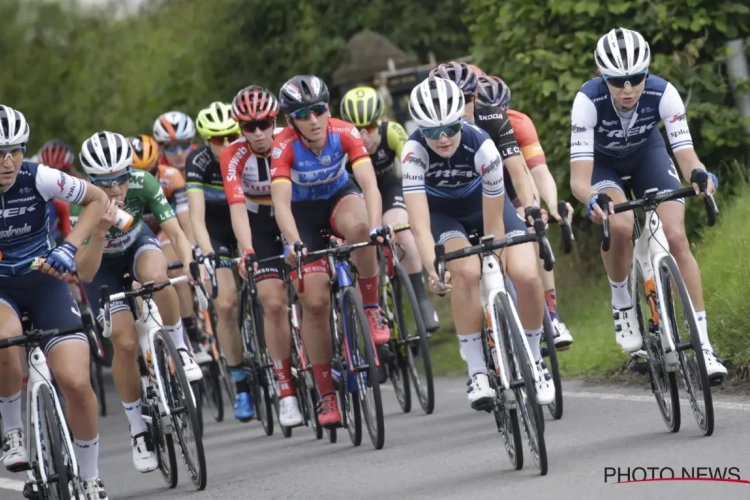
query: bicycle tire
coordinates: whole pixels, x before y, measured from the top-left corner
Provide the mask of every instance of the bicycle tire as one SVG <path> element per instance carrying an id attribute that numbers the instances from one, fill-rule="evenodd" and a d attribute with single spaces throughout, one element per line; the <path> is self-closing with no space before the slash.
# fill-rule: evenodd
<path id="1" fill-rule="evenodd" d="M 364 347 L 364 360 L 367 365 L 367 372 L 362 371 L 357 365 L 354 374 L 357 384 L 357 389 L 361 411 L 365 421 L 372 444 L 378 450 L 383 449 L 385 437 L 384 412 L 383 411 L 379 377 L 375 352 L 375 345 L 372 339 L 369 326 L 359 294 L 353 287 L 345 288 L 342 299 L 345 312 L 349 310 L 352 314 L 352 318 L 358 323 L 358 330 L 361 335 L 357 342 L 349 344 L 350 348 L 356 346 Z M 356 363 L 360 356 L 355 356 L 353 352 L 351 358 Z M 347 339 L 354 339 L 353 335 L 347 332 Z"/>
<path id="2" fill-rule="evenodd" d="M 190 382 L 191 389 L 194 399 L 194 404 L 196 409 L 196 413 L 199 429 L 202 435 L 204 430 L 203 407 L 204 395 L 204 391 L 203 380 L 196 382 Z"/>
<path id="3" fill-rule="evenodd" d="M 249 297 L 250 300 L 246 301 L 249 316 L 252 320 L 253 327 L 251 331 L 254 337 L 255 345 L 249 350 L 253 353 L 255 375 L 254 373 L 254 386 L 253 395 L 256 415 L 261 424 L 266 435 L 270 436 L 274 434 L 273 404 L 270 392 L 270 383 L 265 365 L 266 361 L 263 354 L 265 353 L 264 330 L 262 308 L 258 301 L 257 297 Z M 252 335 L 249 341 L 253 341 Z"/>
<path id="4" fill-rule="evenodd" d="M 168 334 L 162 329 L 154 335 L 154 343 L 155 355 L 159 356 L 158 344 L 162 343 L 166 348 L 168 356 L 172 359 L 173 370 L 163 370 L 170 365 L 165 360 L 160 359 L 159 365 L 163 372 L 161 376 L 165 384 L 166 403 L 170 405 L 172 424 L 182 456 L 192 483 L 198 491 L 204 490 L 207 483 L 207 470 L 201 430 L 198 421 L 198 416 L 194 401 L 190 394 L 192 390 L 182 367 L 181 357 Z M 185 427 L 192 427 L 196 456 L 191 458 L 186 451 L 187 441 L 182 423 L 179 417 L 183 413 L 188 416 L 184 421 Z M 182 407 L 184 407 L 182 412 L 175 414 L 174 409 Z M 176 390 L 182 394 L 176 394 Z"/>
<path id="5" fill-rule="evenodd" d="M 640 267 L 636 262 L 635 267 L 635 280 L 634 307 L 636 315 L 636 322 L 643 340 L 643 348 L 648 354 L 648 372 L 652 390 L 661 416 L 668 430 L 673 433 L 679 432 L 681 425 L 681 411 L 675 373 L 665 371 L 661 338 L 658 332 L 651 332 L 645 321 L 644 311 L 640 308 L 644 305 L 650 313 L 650 307 L 645 296 L 641 298 L 641 293 L 645 293 L 645 281 Z"/>
<path id="6" fill-rule="evenodd" d="M 696 381 L 700 384 L 699 388 L 703 406 L 703 412 L 698 407 L 698 396 L 692 383 L 689 382 L 687 373 L 690 367 L 687 358 L 686 350 L 677 350 L 680 363 L 684 387 L 690 399 L 692 412 L 700 430 L 706 436 L 712 435 L 714 430 L 714 417 L 712 393 L 695 313 L 684 281 L 674 258 L 670 255 L 663 260 L 660 272 L 663 272 L 665 263 L 668 271 L 678 292 L 679 299 L 685 311 L 685 304 L 687 304 L 691 314 L 687 314 L 687 322 L 690 333 L 690 342 L 695 358 L 695 366 L 698 372 Z M 664 289 L 666 302 L 669 312 L 669 319 L 675 345 L 680 345 L 682 341 L 678 333 L 671 288 L 665 283 Z"/>
<path id="7" fill-rule="evenodd" d="M 529 358 L 524 340 L 525 334 L 522 329 L 515 320 L 516 316 L 512 311 L 513 305 L 506 294 L 501 293 L 496 296 L 496 300 L 500 301 L 501 308 L 496 309 L 503 312 L 502 316 L 510 333 L 511 344 L 513 349 L 512 355 L 513 363 L 522 376 L 523 386 L 514 389 L 526 435 L 528 444 L 532 459 L 541 475 L 546 475 L 548 471 L 548 461 L 544 436 L 543 415 L 537 402 L 535 382 L 533 376 L 533 360 Z"/>
<path id="8" fill-rule="evenodd" d="M 37 399 L 39 406 L 39 417 L 44 420 L 45 435 L 48 436 L 48 443 L 51 461 L 54 466 L 55 472 L 53 475 L 49 470 L 45 470 L 48 481 L 44 488 L 48 490 L 51 482 L 56 483 L 57 494 L 57 498 L 61 500 L 71 500 L 69 485 L 71 478 L 63 454 L 63 449 L 61 427 L 62 423 L 57 414 L 53 401 L 52 395 L 48 386 L 43 384 L 39 388 Z M 50 461 L 42 459 L 42 463 L 49 467 Z M 56 480 L 50 481 L 50 477 L 57 475 Z"/>
<path id="9" fill-rule="evenodd" d="M 552 403 L 547 406 L 549 412 L 555 420 L 561 419 L 563 414 L 563 391 L 557 355 L 557 350 L 554 343 L 554 332 L 549 315 L 545 310 L 543 328 L 544 341 L 546 345 L 543 353 L 549 360 L 549 367 L 555 387 L 555 397 Z"/>
<path id="10" fill-rule="evenodd" d="M 377 352 L 381 365 L 387 370 L 387 374 L 392 384 L 399 406 L 404 413 L 410 413 L 412 405 L 409 366 L 406 351 L 409 347 L 405 340 L 403 332 L 405 326 L 400 320 L 400 315 L 396 313 L 397 304 L 393 281 L 385 273 L 385 266 L 381 266 L 381 272 L 379 281 L 381 290 L 380 302 L 389 325 L 392 337 L 386 345 L 378 347 Z"/>
<path id="11" fill-rule="evenodd" d="M 210 386 L 206 386 L 209 390 L 207 395 L 214 407 L 213 417 L 215 422 L 222 422 L 224 419 L 224 402 L 222 392 L 221 374 L 220 361 L 213 361 L 208 368 Z"/>
<path id="12" fill-rule="evenodd" d="M 102 417 L 107 417 L 106 391 L 104 386 L 102 365 L 92 357 L 90 361 L 90 381 L 97 398 L 100 410 L 98 414 Z"/>
<path id="13" fill-rule="evenodd" d="M 341 308 L 332 289 L 331 294 L 331 308 L 329 314 L 329 323 L 331 334 L 332 356 L 331 365 L 334 378 L 334 388 L 337 394 L 342 419 L 341 426 L 345 427 L 354 446 L 360 446 L 362 437 L 361 418 L 358 399 L 348 390 L 349 381 L 348 370 L 346 360 L 346 354 L 341 351 L 344 345 L 344 336 L 340 333 L 343 326 L 343 317 L 336 312 Z M 329 441 L 334 444 L 337 440 L 336 427 L 325 427 L 329 432 Z M 337 380 L 334 373 L 338 373 L 338 380 Z"/>
<path id="14" fill-rule="evenodd" d="M 228 402 L 232 405 L 236 400 L 236 389 L 235 384 L 233 379 L 229 373 L 228 365 L 225 357 L 222 355 L 220 359 L 220 370 L 221 374 L 222 386 L 228 397 Z"/>
<path id="15" fill-rule="evenodd" d="M 422 408 L 425 414 L 432 414 L 434 410 L 435 400 L 434 380 L 431 365 L 431 360 L 428 340 L 428 336 L 417 298 L 407 272 L 401 265 L 395 265 L 393 283 L 402 285 L 393 289 L 405 290 L 407 299 L 414 318 L 414 325 L 416 329 L 416 335 L 409 335 L 405 340 L 407 364 L 411 378 L 412 385 Z M 419 375 L 417 365 L 417 358 L 421 360 L 422 369 L 425 379 L 423 384 Z M 396 308 L 397 314 L 403 314 L 403 306 Z M 401 324 L 406 324 L 405 318 L 400 318 Z"/>

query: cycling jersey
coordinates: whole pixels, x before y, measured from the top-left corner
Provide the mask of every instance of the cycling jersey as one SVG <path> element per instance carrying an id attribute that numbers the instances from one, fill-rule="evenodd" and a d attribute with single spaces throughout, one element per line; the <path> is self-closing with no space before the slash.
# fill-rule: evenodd
<path id="1" fill-rule="evenodd" d="M 493 106 L 491 107 L 476 108 L 474 115 L 476 125 L 488 133 L 490 137 L 494 142 L 503 160 L 521 155 L 521 151 L 515 135 L 513 126 L 507 112 L 507 108 L 499 106 Z"/>
<path id="2" fill-rule="evenodd" d="M 571 114 L 571 161 L 594 159 L 594 152 L 617 158 L 627 157 L 636 151 L 660 141 L 661 137 L 657 127 L 659 121 L 664 122 L 668 138 L 673 151 L 693 147 L 683 102 L 677 90 L 669 83 L 663 79 L 653 75 L 649 75 L 643 92 L 635 108 L 627 112 L 623 112 L 616 110 L 606 84 L 599 78 L 593 79 L 585 83 L 575 98 Z"/>
<path id="3" fill-rule="evenodd" d="M 363 161 L 369 159 L 369 154 L 363 144 L 357 128 L 345 121 L 329 117 L 327 128 L 327 140 L 323 149 L 318 156 L 304 145 L 300 136 L 292 127 L 286 127 L 276 136 L 273 143 L 271 171 L 272 182 L 290 182 L 292 186 L 292 201 L 325 200 L 347 185 L 350 177 L 345 167 L 347 156 L 353 168 Z"/>
<path id="4" fill-rule="evenodd" d="M 204 145 L 191 152 L 186 159 L 187 192 L 198 191 L 203 193 L 205 200 L 205 216 L 206 226 L 209 231 L 222 229 L 230 218 L 227 200 L 224 190 L 223 180 L 219 162 L 213 154 L 209 147 Z"/>
<path id="5" fill-rule="evenodd" d="M 144 231 L 144 212 L 148 208 L 155 218 L 156 223 L 160 224 L 175 217 L 175 214 L 156 178 L 146 171 L 140 170 L 132 170 L 123 209 L 135 219 L 130 227 L 124 231 L 114 226 L 111 227 L 106 237 L 106 242 L 103 252 L 105 258 L 118 257 L 124 254 L 139 238 Z M 70 218 L 74 227 L 83 208 L 72 204 L 70 212 Z"/>
<path id="6" fill-rule="evenodd" d="M 82 181 L 57 170 L 35 163 L 23 161 L 15 181 L 9 188 L 0 193 L 0 208 L 2 212 L 2 226 L 0 230 L 0 277 L 13 276 L 30 272 L 30 265 L 35 257 L 44 257 L 53 248 L 54 244 L 50 236 L 49 226 L 50 222 L 48 201 L 54 198 L 70 203 L 81 203 L 86 192 L 86 184 Z"/>
<path id="7" fill-rule="evenodd" d="M 156 178 L 168 202 L 176 214 L 186 212 L 190 209 L 187 202 L 186 183 L 184 178 L 179 170 L 175 168 L 167 166 L 159 165 L 156 171 Z M 143 220 L 152 230 L 157 235 L 160 231 L 159 224 L 149 206 L 144 208 Z"/>
<path id="8" fill-rule="evenodd" d="M 537 131 L 530 117 L 523 113 L 514 110 L 508 109 L 506 114 L 510 120 L 514 135 L 529 170 L 531 170 L 540 165 L 546 164 L 546 158 L 538 137 Z"/>
<path id="9" fill-rule="evenodd" d="M 270 154 L 263 155 L 254 153 L 244 138 L 240 138 L 229 145 L 223 150 L 220 156 L 220 168 L 227 200 L 229 204 L 244 204 L 249 212 L 259 214 L 272 215 L 271 183 L 270 165 L 271 161 Z"/>

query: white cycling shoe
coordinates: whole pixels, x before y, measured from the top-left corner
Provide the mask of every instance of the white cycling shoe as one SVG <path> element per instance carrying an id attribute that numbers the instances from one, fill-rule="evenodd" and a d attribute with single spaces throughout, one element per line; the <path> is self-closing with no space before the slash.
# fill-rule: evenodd
<path id="1" fill-rule="evenodd" d="M 80 500 L 109 500 L 103 484 L 99 478 L 87 481 L 81 481 L 82 492 L 79 496 Z"/>
<path id="2" fill-rule="evenodd" d="M 133 463 L 136 470 L 142 473 L 147 473 L 158 469 L 158 461 L 150 432 L 143 432 L 131 438 L 132 442 L 132 447 Z"/>
<path id="3" fill-rule="evenodd" d="M 489 404 L 495 396 L 495 393 L 489 385 L 489 380 L 488 375 L 481 373 L 475 375 L 467 381 L 467 389 L 468 399 L 472 408 L 479 410 L 484 409 Z"/>
<path id="4" fill-rule="evenodd" d="M 284 398 L 280 399 L 279 420 L 280 425 L 287 427 L 294 427 L 302 425 L 303 419 L 299 409 L 298 400 L 296 396 L 289 396 Z"/>
<path id="5" fill-rule="evenodd" d="M 718 357 L 713 351 L 704 348 L 703 352 L 706 365 L 707 376 L 714 382 L 719 381 L 727 375 L 727 370 Z"/>
<path id="6" fill-rule="evenodd" d="M 535 364 L 540 376 L 537 380 L 536 384 L 537 399 L 537 403 L 541 405 L 547 405 L 554 401 L 555 395 L 555 386 L 552 377 L 547 368 L 545 361 L 542 359 Z"/>
<path id="7" fill-rule="evenodd" d="M 569 330 L 566 325 L 557 319 L 551 321 L 554 334 L 554 342 L 556 350 L 560 351 L 564 351 L 570 348 L 574 340 Z"/>
<path id="8" fill-rule="evenodd" d="M 616 340 L 617 344 L 624 350 L 628 352 L 634 352 L 640 350 L 643 344 L 642 338 L 636 320 L 635 312 L 632 306 L 625 309 L 618 309 L 612 306 L 612 311 L 615 324 Z"/>
<path id="9" fill-rule="evenodd" d="M 179 348 L 178 351 L 182 359 L 184 372 L 188 381 L 191 382 L 195 382 L 201 380 L 203 377 L 202 370 L 188 350 L 185 348 Z"/>
<path id="10" fill-rule="evenodd" d="M 29 456 L 25 446 L 23 432 L 19 429 L 12 429 L 4 436 L 2 449 L 4 454 L 2 460 L 4 466 L 11 472 L 18 472 L 26 469 L 29 464 Z"/>

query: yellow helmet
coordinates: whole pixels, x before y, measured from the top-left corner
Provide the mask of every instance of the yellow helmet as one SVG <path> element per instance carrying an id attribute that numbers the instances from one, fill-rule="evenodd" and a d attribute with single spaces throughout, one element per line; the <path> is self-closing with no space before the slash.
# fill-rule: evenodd
<path id="1" fill-rule="evenodd" d="M 384 101 L 381 95 L 372 87 L 357 87 L 347 92 L 342 99 L 340 111 L 341 117 L 358 127 L 365 127 L 378 121 L 382 116 L 384 109 Z"/>
<path id="2" fill-rule="evenodd" d="M 195 123 L 198 133 L 205 139 L 209 139 L 213 137 L 220 137 L 229 135 L 234 133 L 239 134 L 240 132 L 239 124 L 232 118 L 231 111 L 231 105 L 220 102 L 212 102 L 209 106 L 198 113 Z"/>
<path id="3" fill-rule="evenodd" d="M 133 168 L 148 171 L 155 167 L 159 158 L 159 146 L 153 137 L 145 134 L 129 137 L 128 140 L 133 151 Z"/>

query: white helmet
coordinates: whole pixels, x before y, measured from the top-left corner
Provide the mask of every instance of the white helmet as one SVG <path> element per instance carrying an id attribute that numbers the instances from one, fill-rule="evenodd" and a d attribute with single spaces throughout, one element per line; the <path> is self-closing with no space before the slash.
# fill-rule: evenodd
<path id="1" fill-rule="evenodd" d="M 158 143 L 188 140 L 194 138 L 195 134 L 195 128 L 193 120 L 185 113 L 177 111 L 173 111 L 162 114 L 154 123 L 153 130 L 153 135 Z"/>
<path id="2" fill-rule="evenodd" d="M 409 112 L 416 123 L 421 127 L 427 128 L 443 126 L 459 121 L 464 115 L 465 102 L 464 95 L 453 81 L 436 76 L 427 78 L 412 90 L 409 102 Z"/>
<path id="3" fill-rule="evenodd" d="M 616 28 L 600 38 L 594 53 L 596 65 L 603 76 L 616 77 L 627 76 L 647 72 L 650 61 L 650 49 L 648 44 L 640 33 L 622 28 Z"/>
<path id="4" fill-rule="evenodd" d="M 21 145 L 27 143 L 30 135 L 30 129 L 23 114 L 14 109 L 4 105 L 0 105 L 0 146 L 4 146 Z"/>
<path id="5" fill-rule="evenodd" d="M 105 175 L 120 171 L 132 167 L 133 155 L 130 144 L 125 137 L 117 133 L 102 131 L 94 134 L 82 144 L 81 150 L 79 156 L 81 165 L 86 173 L 90 175 Z"/>

